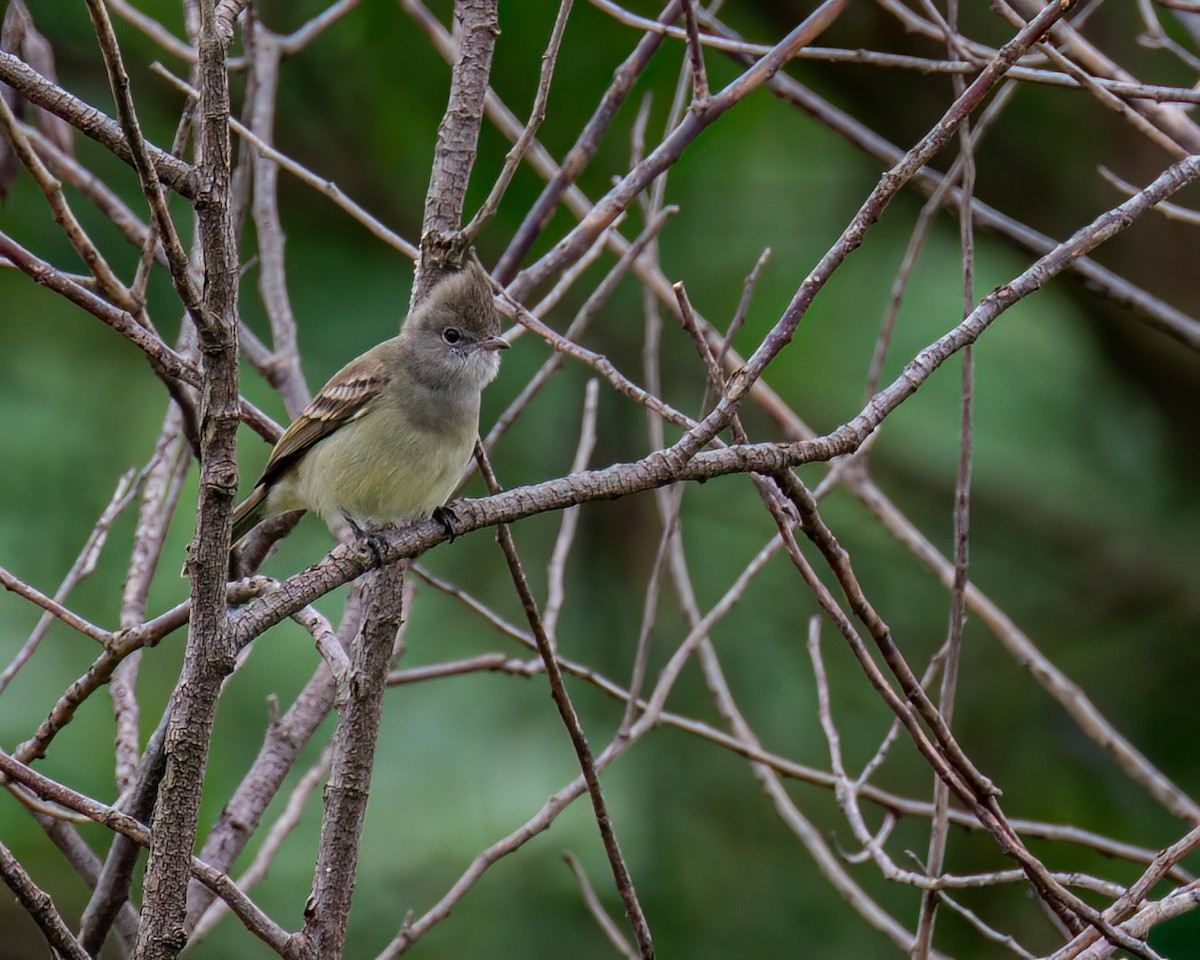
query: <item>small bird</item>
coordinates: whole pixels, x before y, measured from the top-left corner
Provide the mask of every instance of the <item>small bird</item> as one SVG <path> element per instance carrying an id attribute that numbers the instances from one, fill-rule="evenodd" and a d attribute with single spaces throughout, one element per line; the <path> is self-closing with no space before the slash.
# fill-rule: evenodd
<path id="1" fill-rule="evenodd" d="M 330 379 L 280 438 L 251 494 L 234 510 L 234 546 L 260 521 L 285 512 L 313 509 L 336 535 L 345 523 L 361 535 L 365 526 L 435 514 L 453 493 L 477 439 L 481 391 L 499 372 L 499 351 L 510 346 L 500 334 L 501 322 L 487 273 L 472 256 L 462 270 L 443 279 L 407 317 L 398 336 L 381 343 L 346 365 Z"/>

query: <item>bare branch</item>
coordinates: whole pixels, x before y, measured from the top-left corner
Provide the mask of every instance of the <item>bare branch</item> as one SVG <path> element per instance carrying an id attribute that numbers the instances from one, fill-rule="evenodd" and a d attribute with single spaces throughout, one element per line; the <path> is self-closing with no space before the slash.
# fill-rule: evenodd
<path id="1" fill-rule="evenodd" d="M 143 138 L 131 95 L 130 81 L 125 69 L 111 22 L 103 0 L 87 0 L 88 9 L 97 35 L 123 130 L 128 143 L 134 168 L 137 172 L 161 239 L 177 294 L 198 328 L 206 325 L 206 319 L 201 315 L 202 307 L 200 294 L 193 282 L 187 255 L 184 251 L 168 208 L 166 194 L 160 182 L 155 163 Z"/>
<path id="2" fill-rule="evenodd" d="M 421 240 L 421 261 L 412 302 L 419 302 L 436 281 L 447 259 L 454 265 L 469 239 L 461 232 L 461 220 L 466 191 L 475 156 L 496 37 L 499 33 L 496 0 L 455 0 L 455 16 L 461 27 L 458 57 L 452 73 L 449 101 L 438 131 L 430 182 L 425 201 Z"/>
<path id="3" fill-rule="evenodd" d="M 1200 213 L 1171 203 L 1161 203 L 1156 208 L 1157 212 L 1168 218 L 1192 225 L 1200 225 Z M 1099 175 L 1128 197 L 1138 192 L 1138 188 L 1114 173 L 1106 167 L 1102 166 L 1098 168 Z"/>
<path id="4" fill-rule="evenodd" d="M 213 0 L 200 0 L 199 67 L 200 80 L 198 184 L 196 210 L 205 276 L 202 302 L 191 312 L 205 366 L 201 394 L 206 423 L 201 443 L 201 472 L 197 530 L 188 562 L 192 604 L 184 668 L 171 703 L 164 743 L 166 769 L 153 816 L 150 849 L 144 882 L 145 896 L 134 960 L 175 960 L 186 941 L 184 930 L 190 854 L 193 850 L 212 726 L 222 682 L 234 668 L 236 654 L 227 623 L 227 579 L 233 500 L 237 490 L 236 433 L 239 405 L 237 372 L 237 258 L 229 207 L 230 170 L 229 93 L 225 59 L 227 41 Z"/>
<path id="5" fill-rule="evenodd" d="M 326 749 L 318 760 L 301 778 L 289 796 L 283 811 L 271 826 L 252 862 L 237 880 L 237 886 L 244 890 L 250 889 L 265 877 L 272 861 L 286 837 L 298 825 L 306 801 L 327 776 L 332 760 L 332 750 Z M 227 912 L 229 908 L 224 900 L 217 899 L 207 909 L 196 924 L 189 939 L 189 944 L 194 944 L 204 938 Z"/>
<path id="6" fill-rule="evenodd" d="M 565 569 L 578 525 L 579 511 L 576 507 L 564 511 L 560 528 L 547 570 L 548 587 L 545 611 L 542 617 L 542 625 L 553 651 L 557 647 L 556 638 L 558 618 L 565 600 Z M 596 443 L 596 421 L 599 382 L 593 378 L 588 381 L 585 391 L 580 435 L 570 472 L 577 472 L 586 468 Z"/>
<path id="7" fill-rule="evenodd" d="M 93 572 L 112 525 L 136 495 L 143 477 L 130 470 L 121 476 L 108 504 L 97 520 L 92 532 L 55 594 L 53 601 L 62 612 L 70 613 L 61 606 L 77 584 Z M 48 608 L 47 613 L 40 618 L 33 631 L 9 664 L 0 673 L 0 695 L 16 674 L 35 652 L 54 618 L 60 614 Z M 15 592 L 34 590 L 5 571 L 0 570 L 0 583 Z M 109 634 L 101 630 L 99 636 L 92 637 L 106 643 Z M 39 603 L 37 598 L 26 593 L 21 593 L 29 599 Z M 36 594 L 44 599 L 44 595 Z"/>
<path id="8" fill-rule="evenodd" d="M 311 895 L 306 903 L 303 941 L 309 957 L 341 957 L 355 880 L 359 847 L 370 787 L 387 674 L 402 615 L 403 584 L 406 564 L 388 566 L 364 580 L 362 592 L 363 616 L 361 628 L 351 647 L 352 679 L 345 700 L 339 707 L 339 722 L 334 735 L 329 780 L 324 791 L 325 809 Z"/>
<path id="9" fill-rule="evenodd" d="M 42 931 L 48 942 L 61 956 L 70 960 L 88 960 L 88 955 L 80 946 L 56 908 L 51 897 L 36 885 L 21 865 L 4 844 L 0 842 L 0 872 L 6 884 L 30 916 Z"/>
<path id="10" fill-rule="evenodd" d="M 847 4 L 830 0 L 777 43 L 748 43 L 716 19 L 723 1 L 666 0 L 643 16 L 609 0 L 540 10 L 545 52 L 529 112 L 519 118 L 500 100 L 521 76 L 491 75 L 491 57 L 516 51 L 495 34 L 496 0 L 456 0 L 457 37 L 416 0 L 399 3 L 450 67 L 453 86 L 435 150 L 419 251 L 323 177 L 274 146 L 292 122 L 287 56 L 327 57 L 314 41 L 364 29 L 359 0 L 328 0 L 297 18 L 237 0 L 187 0 L 179 35 L 120 0 L 88 0 L 118 107 L 113 122 L 57 85 L 50 45 L 14 0 L 0 34 L 0 181 L 25 165 L 21 186 L 86 266 L 65 268 L 36 256 L 40 234 L 0 233 L 0 281 L 36 282 L 111 326 L 140 351 L 169 394 L 145 480 L 116 626 L 91 621 L 69 586 L 96 562 L 104 535 L 136 489 L 119 489 L 53 599 L 0 567 L 38 628 L 0 680 L 2 690 L 56 618 L 102 644 L 86 671 L 62 676 L 12 756 L 0 752 L 0 777 L 93 892 L 74 936 L 49 904 L 42 929 L 89 956 L 113 947 L 136 960 L 171 959 L 206 934 L 232 904 L 248 930 L 286 960 L 330 960 L 362 950 L 347 922 L 356 884 L 372 882 L 358 853 L 386 687 L 468 681 L 523 698 L 503 676 L 534 682 L 545 671 L 578 754 L 579 775 L 534 803 L 517 827 L 460 865 L 457 880 L 394 927 L 380 960 L 401 955 L 458 909 L 478 881 L 587 795 L 639 941 L 617 932 L 576 864 L 584 899 L 620 955 L 651 955 L 650 935 L 599 789 L 608 765 L 666 726 L 685 733 L 716 762 L 739 758 L 761 792 L 757 815 L 778 818 L 798 855 L 862 931 L 871 928 L 914 960 L 936 957 L 943 903 L 964 918 L 958 933 L 1028 958 L 1014 894 L 986 902 L 988 887 L 1023 886 L 1062 937 L 1057 959 L 1127 954 L 1155 960 L 1159 924 L 1200 907 L 1200 886 L 1181 864 L 1196 847 L 1200 805 L 1145 756 L 969 575 L 970 474 L 977 429 L 973 419 L 973 346 L 1004 313 L 1064 272 L 1195 352 L 1200 350 L 1200 321 L 1087 257 L 1150 210 L 1195 220 L 1168 199 L 1200 177 L 1200 128 L 1182 105 L 1200 102 L 1200 91 L 1144 83 L 1116 59 L 1137 46 L 1194 67 L 1161 5 L 1137 0 L 1139 36 L 1111 33 L 1110 3 L 1000 0 L 1012 40 L 999 50 L 958 24 L 957 0 L 876 0 L 877 8 L 941 57 L 811 45 Z M 237 481 L 231 437 L 239 420 L 272 440 L 281 428 L 235 391 L 237 349 L 293 417 L 309 398 L 299 347 L 310 340 L 293 312 L 287 224 L 278 170 L 288 170 L 393 247 L 418 259 L 414 300 L 462 257 L 500 205 L 520 222 L 496 268 L 498 309 L 516 321 L 500 390 L 508 404 L 482 446 L 535 441 L 552 459 L 563 438 L 540 435 L 552 378 L 562 373 L 556 400 L 588 381 L 575 459 L 525 487 L 453 503 L 456 535 L 498 526 L 527 622 L 511 623 L 488 586 L 471 581 L 469 543 L 453 581 L 413 568 L 424 581 L 466 607 L 482 643 L 397 670 L 407 600 L 398 583 L 413 559 L 447 540 L 440 523 L 417 518 L 368 541 L 353 538 L 287 579 L 244 578 L 297 516 L 268 523 L 228 565 L 228 511 Z M 702 315 L 716 273 L 686 259 L 666 220 L 698 195 L 672 172 L 682 154 L 712 160 L 707 128 L 760 88 L 785 101 L 753 110 L 800 109 L 886 169 L 821 257 L 778 265 L 793 284 L 791 302 L 770 317 L 749 317 L 768 251 L 725 296 L 738 303 L 727 324 Z M 1064 824 L 1008 818 L 1028 785 L 1004 771 L 1005 800 L 960 742 L 956 687 L 967 616 L 998 640 L 1027 686 L 1049 692 L 1113 777 L 1128 779 L 1190 831 L 1163 852 Z M 1014 126 L 991 126 L 1023 83 L 1064 104 L 1116 111 L 1128 133 L 1182 158 L 1142 190 L 1100 171 L 1124 196 L 1060 243 L 975 198 L 973 156 L 1014 144 Z M 928 196 L 897 267 L 858 411 L 813 398 L 825 370 L 797 390 L 789 340 L 825 336 L 799 327 L 823 288 L 851 282 L 849 253 L 891 239 L 874 226 L 905 185 Z M 912 399 L 957 354 L 963 355 L 960 452 L 949 558 L 887 497 L 873 472 L 896 453 L 881 428 L 932 408 Z M 760 680 L 725 636 L 808 616 L 814 601 L 854 656 L 846 682 L 893 713 L 885 736 L 870 735 L 878 716 L 838 714 L 842 675 L 822 662 L 816 617 L 810 621 L 811 700 L 829 748 L 827 760 L 802 765 L 778 704 L 763 714 Z M 204 765 L 224 757 L 213 717 L 228 675 L 252 654 L 263 631 L 291 617 L 317 644 L 308 683 L 285 711 L 271 695 L 257 753 L 232 795 L 212 796 Z M 659 530 L 630 525 L 625 594 L 640 599 L 640 624 L 604 648 L 618 671 L 601 670 L 563 630 L 591 612 L 593 575 L 570 578 L 584 505 L 647 492 Z M 823 497 L 841 487 L 949 603 L 945 643 L 928 655 L 919 636 L 891 635 L 894 606 L 877 587 L 860 526 L 835 527 Z M 249 843 L 256 846 L 246 885 L 262 877 L 328 771 L 317 863 L 302 932 L 290 933 L 264 915 L 227 876 Z M 191 71 L 170 152 L 145 144 L 110 16 L 123 18 Z M 51 752 L 65 764 L 76 740 L 53 742 L 107 683 L 116 720 L 114 807 L 98 803 L 21 765 Z M 940 114 L 911 150 L 897 148 L 796 81 L 802 74 L 837 93 L 850 72 L 907 84 Z M 963 310 L 898 358 L 891 331 L 915 281 L 925 324 L 932 269 L 915 270 L 943 209 L 959 220 Z M 571 12 L 593 24 L 610 17 L 631 27 L 623 50 L 595 50 L 619 69 L 583 104 L 548 99 L 574 42 L 564 34 Z M 146 605 L 177 590 L 156 575 L 192 456 L 200 456 L 199 520 L 191 558 L 193 598 L 158 611 Z M 184 662 L 172 703 L 143 747 L 140 663 L 165 641 Z M 484 115 L 513 147 L 466 229 L 462 212 Z M 973 302 L 975 228 L 993 230 L 1022 251 L 993 292 Z M 546 562 L 547 600 L 540 618 L 507 525 L 562 509 L 557 539 L 544 520 L 528 528 Z M 134 166 L 153 213 L 146 224 L 117 197 L 122 171 L 85 144 L 75 160 L 66 118 Z M 725 544 L 706 507 L 743 493 L 748 479 L 766 507 Z M 953 873 L 952 826 L 988 835 L 992 862 Z M 914 762 L 935 772 L 932 798 L 884 790 L 880 776 Z M 159 335 L 180 320 L 147 313 L 163 292 L 154 264 L 167 266 L 185 307 L 177 341 Z M 567 692 L 584 682 L 606 741 L 588 746 Z M 1097 853 L 1139 864 L 1133 885 L 1078 868 Z M 522 163 L 546 184 L 527 211 L 507 210 Z M 648 88 L 627 124 L 630 148 L 606 141 L 633 86 Z M 76 822 L 95 818 L 116 832 L 102 864 Z M 199 792 L 222 809 L 196 860 Z M 130 895 L 142 843 L 152 847 L 140 919 Z M 237 316 L 237 287 L 257 269 L 262 307 Z M 709 710 L 667 710 L 681 684 L 709 693 Z M 1160 572 L 1187 581 L 1161 550 L 1128 585 L 1136 590 Z M 763 619 L 756 607 L 782 581 L 796 600 Z M 337 628 L 324 616 L 330 590 L 352 584 Z M 597 434 L 631 461 L 588 464 Z M 733 60 L 716 92 L 709 87 L 713 50 Z M 740 165 L 726 191 L 700 201 L 741 203 L 733 188 L 754 169 Z M 585 171 L 607 193 L 595 204 L 575 183 Z M 625 372 L 641 324 L 641 382 Z M 918 856 L 902 848 L 929 822 L 929 847 Z M 889 901 L 863 885 L 862 871 L 895 889 Z M 239 116 L 230 117 L 229 73 L 238 71 Z M 1183 33 L 1200 38 L 1200 17 L 1179 11 Z M 629 417 L 645 416 L 646 440 L 628 434 Z M 768 519 L 755 553 L 733 559 Z M 830 807 L 849 836 L 828 839 Z M 559 161 L 537 138 L 573 147 Z M 648 69 L 665 43 L 670 70 Z M 780 661 L 778 682 L 804 684 Z"/>
<path id="11" fill-rule="evenodd" d="M 12 54 L 0 51 L 0 80 L 9 85 L 32 103 L 59 117 L 84 134 L 100 143 L 126 162 L 134 164 L 133 149 L 118 124 L 98 110 L 44 78 Z M 178 193 L 189 199 L 193 197 L 192 169 L 189 165 L 152 145 L 146 143 L 146 152 L 153 165 L 157 178 Z"/>
<path id="12" fill-rule="evenodd" d="M 69 610 L 56 600 L 44 594 L 0 566 L 0 586 L 34 603 L 59 620 L 103 646 L 109 642 L 112 635 L 107 631 L 93 624 Z"/>
<path id="13" fill-rule="evenodd" d="M 572 871 L 578 883 L 586 905 L 599 926 L 616 950 L 628 960 L 636 960 L 640 955 L 630 944 L 605 910 L 581 865 L 576 857 L 568 852 L 563 855 L 564 861 Z"/>
<path id="14" fill-rule="evenodd" d="M 247 126 L 230 117 L 229 124 L 234 133 L 252 145 L 261 156 L 272 161 L 302 182 L 328 197 L 339 207 L 364 226 L 374 235 L 411 259 L 416 259 L 418 252 L 417 248 L 385 225 L 348 196 L 331 180 L 322 177 L 287 156 L 257 136 Z M 158 64 L 153 64 L 152 68 L 189 97 L 198 98 L 198 91 L 171 74 Z"/>
<path id="15" fill-rule="evenodd" d="M 1134 311 L 1146 322 L 1192 349 L 1200 352 L 1200 322 L 1085 257 L 1074 262 L 1072 269 L 1116 304 Z M 889 164 L 897 164 L 904 155 L 903 151 L 786 75 L 778 74 L 769 82 L 773 92 L 833 129 L 857 147 Z M 1057 241 L 1020 223 L 976 199 L 971 206 L 977 225 L 997 232 L 1039 255 L 1043 255 L 1055 247 Z M 928 168 L 917 171 L 913 178 L 912 185 L 931 195 L 943 178 Z M 957 191 L 951 189 L 942 202 L 953 210 L 957 205 Z M 724 35 L 732 34 L 727 27 L 720 26 Z"/>
<path id="16" fill-rule="evenodd" d="M 588 788 L 596 820 L 625 910 L 636 937 L 643 960 L 652 960 L 654 953 L 650 930 L 613 828 L 594 761 L 583 729 L 562 679 L 553 646 L 545 630 L 508 526 L 498 525 L 497 536 L 545 667 L 554 701 L 570 737 Z M 482 446 L 477 444 L 476 457 L 490 491 L 494 493 L 500 489 Z"/>
<path id="17" fill-rule="evenodd" d="M 188 63 L 195 63 L 198 57 L 194 48 L 176 36 L 161 23 L 124 0 L 105 0 L 106 4 L 122 19 L 134 26 L 166 51 Z"/>
<path id="18" fill-rule="evenodd" d="M 494 216 L 509 185 L 545 117 L 545 110 L 552 78 L 573 0 L 560 0 L 559 9 L 546 50 L 542 57 L 542 66 L 534 102 L 529 119 L 523 131 L 506 156 L 503 168 L 486 200 L 462 231 L 467 243 L 471 242 L 487 222 Z"/>
<path id="19" fill-rule="evenodd" d="M 570 233 L 534 265 L 522 273 L 510 288 L 514 297 L 520 299 L 531 289 L 578 257 L 591 243 L 645 188 L 665 171 L 699 135 L 711 123 L 755 89 L 765 83 L 800 49 L 809 43 L 840 15 L 847 0 L 826 0 L 821 6 L 777 44 L 775 48 L 709 100 L 702 111 L 691 112 L 653 151 L 602 198 Z"/>
<path id="20" fill-rule="evenodd" d="M 632 87 L 661 43 L 661 35 L 649 32 L 638 44 L 634 51 L 615 71 L 613 80 L 571 149 L 557 168 L 548 178 L 546 186 L 527 214 L 495 269 L 495 278 L 505 286 L 514 278 L 518 267 L 562 198 L 598 150 L 600 142 Z M 661 21 L 665 22 L 676 17 L 680 0 L 671 0 L 661 15 Z"/>
<path id="21" fill-rule="evenodd" d="M 101 804 L 41 775 L 0 751 L 0 773 L 25 785 L 45 798 L 79 812 L 121 834 L 130 837 L 144 847 L 150 844 L 150 834 L 146 827 L 112 807 Z M 225 900 L 250 931 L 276 950 L 282 957 L 293 957 L 289 949 L 294 938 L 267 917 L 228 877 L 196 858 L 190 858 L 189 869 L 204 883 Z"/>

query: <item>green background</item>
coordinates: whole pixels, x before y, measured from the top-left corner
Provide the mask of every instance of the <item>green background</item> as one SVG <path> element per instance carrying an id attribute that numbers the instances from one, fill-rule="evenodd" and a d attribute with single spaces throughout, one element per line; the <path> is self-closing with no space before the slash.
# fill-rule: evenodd
<path id="1" fill-rule="evenodd" d="M 1198 633 L 1196 356 L 1065 278 L 1002 316 L 977 348 L 971 575 L 1105 713 L 1186 791 L 1200 790 L 1194 747 Z M 615 823 L 662 957 L 892 957 L 898 952 L 836 896 L 764 798 L 744 760 L 666 728 L 636 747 L 603 777 Z M 411 909 L 418 915 L 439 899 L 479 851 L 529 818 L 578 768 L 541 678 L 478 674 L 389 692 L 346 956 L 374 957 Z M 52 594 L 125 469 L 145 463 L 161 422 L 165 395 L 137 351 L 101 323 L 8 269 L 0 272 L 0 565 Z M 707 317 L 724 326 L 764 245 L 774 250 L 737 346 L 748 353 L 878 179 L 878 166 L 818 124 L 759 90 L 703 134 L 671 172 L 666 199 L 682 208 L 662 233 L 662 266 Z M 282 69 L 277 129 L 279 147 L 338 185 L 400 234 L 414 240 L 450 72 L 399 6 L 368 0 Z M 1009 814 L 1066 822 L 1158 848 L 1184 829 L 1124 777 L 973 618 L 967 627 L 956 732 L 978 765 L 1003 786 Z M 979 196 L 1046 232 L 1063 237 L 1120 199 L 1093 172 L 1099 162 L 1144 183 L 1167 163 L 1082 93 L 1051 88 L 1023 89 L 980 153 Z M 412 952 L 421 958 L 612 956 L 560 856 L 575 851 L 614 917 L 621 912 L 589 809 L 583 801 L 486 876 Z M 280 204 L 305 373 L 314 388 L 348 359 L 394 332 L 407 304 L 411 265 L 314 192 L 281 173 Z M 766 379 L 818 432 L 834 428 L 859 411 L 875 333 L 921 199 L 903 194 L 820 296 Z M 827 767 L 804 638 L 815 605 L 783 555 L 774 558 L 712 634 L 740 704 L 770 750 Z M 625 683 L 659 529 L 649 495 L 586 506 L 570 561 L 561 651 Z M 871 459 L 878 482 L 943 551 L 950 551 L 960 365 L 954 359 L 888 420 Z M 222 699 L 201 822 L 211 822 L 257 752 L 273 697 L 286 707 L 319 662 L 308 635 L 288 622 L 266 633 Z M 912 664 L 922 664 L 945 636 L 947 594 L 845 491 L 833 492 L 823 511 Z M 683 531 L 702 610 L 711 606 L 774 530 L 750 483 L 740 476 L 687 489 Z M 788 70 L 904 147 L 922 134 L 951 100 L 949 79 L 802 62 Z M 582 2 L 570 21 L 540 140 L 561 158 L 638 35 Z M 569 362 L 496 450 L 496 470 L 506 487 L 562 475 L 571 464 L 588 370 Z M 885 379 L 962 315 L 957 223 L 943 216 L 923 253 L 902 311 Z M 1197 311 L 1195 228 L 1148 217 L 1096 258 L 1182 308 Z M 12 750 L 97 654 L 90 642 L 56 623 L 39 652 L 0 699 L 0 744 Z M 422 586 L 411 614 L 403 667 L 517 648 L 449 598 Z M 87 703 L 38 768 L 98 798 L 112 800 L 111 711 L 103 692 Z M 528 110 L 554 4 L 504 2 L 492 82 L 518 115 Z M 83 5 L 29 4 L 56 51 L 61 83 L 111 115 L 111 99 Z M 831 628 L 823 645 L 850 769 L 871 755 L 890 718 Z M 580 185 L 594 199 L 628 166 L 630 130 L 640 97 L 651 94 L 651 138 L 661 133 L 683 51 L 671 42 L 656 57 Z M 320 812 L 315 796 L 254 897 L 273 918 L 295 930 L 310 880 Z M 73 921 L 87 893 L 20 806 L 0 797 L 0 836 Z M 522 616 L 491 534 L 482 531 L 424 559 L 518 624 Z M 31 180 L 22 174 L 0 212 L 0 228 L 57 266 L 80 269 Z M 148 137 L 168 144 L 181 101 L 146 65 L 165 54 L 122 23 L 117 25 Z M 626 280 L 584 340 L 640 383 L 641 297 Z M 133 517 L 117 522 L 96 573 L 73 594 L 70 606 L 98 624 L 115 627 Z M 963 901 L 1034 949 L 1053 950 L 1055 934 L 1019 887 L 962 896 Z M 635 459 L 647 450 L 642 410 L 602 388 L 596 465 Z M 854 5 L 824 43 L 938 54 L 869 5 Z M 665 396 L 684 411 L 697 409 L 703 377 L 685 334 L 664 332 Z M 179 673 L 181 632 L 146 656 L 139 687 L 146 728 L 153 726 Z M 187 595 L 173 568 L 191 536 L 195 467 L 149 601 L 154 614 Z M 491 266 L 541 186 L 525 167 L 478 245 Z M 483 400 L 485 428 L 549 353 L 526 335 Z M 977 297 L 1026 268 L 1027 254 L 982 233 L 978 238 Z M 524 520 L 513 531 L 540 597 L 559 516 Z M 326 532 L 309 518 L 267 564 L 280 577 L 315 561 L 330 546 Z M 728 11 L 746 36 L 777 38 L 806 8 L 762 3 Z M 855 845 L 829 793 L 790 783 L 792 797 L 836 845 Z M 40 938 L 19 908 L 0 903 L 0 959 L 40 956 Z M 571 683 L 593 747 L 607 743 L 621 710 L 588 684 Z M 1191 84 L 1185 71 L 1133 46 L 1132 12 L 1105 27 L 1154 82 Z M 7 663 L 39 617 L 32 604 L 0 594 L 0 659 Z M 931 773 L 902 742 L 878 780 L 897 791 L 927 797 Z M 1139 870 L 1067 847 L 1034 846 L 1052 868 L 1085 869 L 1128 883 Z M 936 944 L 957 957 L 1009 956 L 944 911 Z M 918 896 L 860 865 L 850 872 L 905 924 L 915 923 Z M 991 840 L 954 832 L 947 865 L 958 873 L 1004 866 Z M 191 956 L 271 956 L 229 917 Z M 76 138 L 78 154 L 142 211 L 136 177 L 97 146 Z M 76 210 L 123 277 L 138 255 L 73 192 Z M 1193 915 L 1163 926 L 1151 942 L 1174 958 L 1200 957 L 1200 923 Z M 467 209 L 482 201 L 508 146 L 486 123 Z M 669 708 L 720 724 L 694 666 L 672 696 Z M 664 593 L 651 668 L 661 666 L 684 633 L 673 595 Z M 160 271 L 151 286 L 151 315 L 171 339 L 179 306 Z M 305 22 L 321 5 L 268 3 L 263 18 L 281 32 Z M 240 292 L 243 319 L 266 332 L 252 263 Z M 902 821 L 890 849 L 925 851 L 928 823 Z M 243 393 L 282 421 L 282 404 L 248 367 Z M 242 431 L 244 487 L 266 458 L 265 444 Z M 761 411 L 745 411 L 756 439 L 779 437 Z M 972 33 L 996 42 L 1007 34 L 981 11 Z M 737 74 L 726 60 L 708 55 L 714 89 Z M 562 330 L 587 283 L 548 319 Z M 535 253 L 571 226 L 560 211 Z M 171 3 L 145 7 L 178 30 Z M 84 837 L 103 850 L 108 833 L 85 826 Z M 318 605 L 336 618 L 341 591 Z M 288 785 L 318 756 L 312 744 Z M 815 486 L 823 468 L 800 471 Z"/>

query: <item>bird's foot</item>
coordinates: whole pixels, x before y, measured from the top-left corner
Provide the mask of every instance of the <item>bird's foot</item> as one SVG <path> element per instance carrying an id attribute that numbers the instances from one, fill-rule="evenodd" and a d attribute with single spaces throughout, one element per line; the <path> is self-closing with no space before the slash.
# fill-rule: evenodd
<path id="1" fill-rule="evenodd" d="M 452 508 L 448 506 L 442 506 L 437 508 L 433 511 L 432 518 L 440 523 L 448 537 L 450 542 L 454 541 L 458 534 L 457 524 L 458 522 L 458 517 Z"/>
<path id="2" fill-rule="evenodd" d="M 380 532 L 362 527 L 348 513 L 343 512 L 342 516 L 351 529 L 356 539 L 364 542 L 374 557 L 377 566 L 383 566 L 388 544 L 385 536 Z"/>

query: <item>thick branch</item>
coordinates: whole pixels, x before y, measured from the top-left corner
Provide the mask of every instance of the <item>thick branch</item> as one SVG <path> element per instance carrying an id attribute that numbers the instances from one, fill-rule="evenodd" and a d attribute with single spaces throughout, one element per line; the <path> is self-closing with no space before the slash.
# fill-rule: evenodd
<path id="1" fill-rule="evenodd" d="M 333 742 L 334 755 L 325 794 L 325 811 L 312 891 L 305 908 L 304 942 L 307 955 L 314 960 L 341 958 L 355 881 L 360 841 L 365 817 L 388 670 L 401 621 L 405 564 L 398 564 L 379 570 L 363 582 L 364 621 L 352 648 L 352 672 Z"/>
<path id="2" fill-rule="evenodd" d="M 497 0 L 455 0 L 455 15 L 462 26 L 458 60 L 453 69 L 448 106 L 439 127 L 430 182 L 426 198 L 421 240 L 422 260 L 413 301 L 419 300 L 437 281 L 441 263 L 447 259 L 455 260 L 461 252 L 457 246 L 466 191 L 475 157 L 496 38 L 499 33 L 497 18 Z"/>
<path id="3" fill-rule="evenodd" d="M 201 459 L 201 484 L 196 536 L 188 565 L 192 580 L 192 616 L 184 668 L 172 700 L 165 745 L 167 765 L 152 823 L 151 850 L 144 883 L 145 898 L 135 960 L 173 960 L 186 944 L 186 896 L 201 793 L 216 705 L 222 680 L 233 669 L 234 657 L 226 623 L 226 585 L 233 499 L 237 491 L 235 435 L 238 422 L 236 294 L 238 271 L 229 203 L 230 169 L 229 98 L 224 45 L 212 0 L 201 2 L 200 59 L 200 159 L 197 169 L 196 209 L 205 267 L 203 301 L 197 315 L 199 347 L 203 363 Z"/>

